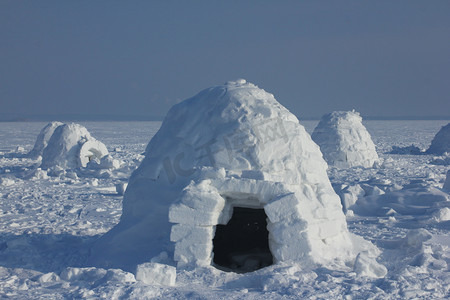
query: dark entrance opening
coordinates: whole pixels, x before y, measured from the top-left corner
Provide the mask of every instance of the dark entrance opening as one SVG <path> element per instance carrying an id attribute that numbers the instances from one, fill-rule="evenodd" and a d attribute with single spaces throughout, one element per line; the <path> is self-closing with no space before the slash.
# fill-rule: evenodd
<path id="1" fill-rule="evenodd" d="M 239 273 L 251 272 L 256 270 L 273 264 L 273 258 L 269 248 L 266 215 L 263 209 L 254 209 L 238 207 L 234 207 L 232 218 L 226 225 L 217 225 L 214 239 L 213 240 L 213 248 L 214 256 L 213 261 L 216 267 L 225 271 L 231 271 Z"/>

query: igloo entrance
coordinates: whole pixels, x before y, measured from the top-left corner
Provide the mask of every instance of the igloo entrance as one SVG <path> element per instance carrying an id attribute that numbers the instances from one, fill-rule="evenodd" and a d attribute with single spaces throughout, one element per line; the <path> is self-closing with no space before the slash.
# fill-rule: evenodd
<path id="1" fill-rule="evenodd" d="M 263 209 L 258 209 L 239 207 L 234 207 L 232 217 L 226 225 L 217 225 L 213 242 L 213 251 L 214 255 L 213 262 L 217 268 L 227 271 L 231 271 L 239 273 L 251 272 L 270 265 L 274 262 L 269 246 L 267 224 L 267 217 Z"/>

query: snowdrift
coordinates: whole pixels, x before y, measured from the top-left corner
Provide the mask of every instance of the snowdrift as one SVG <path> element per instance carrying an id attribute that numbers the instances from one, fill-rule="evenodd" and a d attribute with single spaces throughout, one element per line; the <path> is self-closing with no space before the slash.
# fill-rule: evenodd
<path id="1" fill-rule="evenodd" d="M 41 169 L 47 169 L 57 167 L 64 169 L 73 169 L 82 167 L 86 167 L 87 163 L 94 159 L 100 159 L 109 153 L 106 146 L 92 137 L 86 128 L 81 125 L 73 123 L 69 124 L 62 124 L 58 122 L 52 122 L 43 129 L 36 142 L 38 145 L 37 149 L 40 149 L 42 145 L 48 144 L 42 149 L 42 158 Z M 51 138 L 48 137 L 52 131 Z"/>
<path id="2" fill-rule="evenodd" d="M 158 257 L 166 257 L 167 263 L 183 268 L 213 265 L 224 270 L 243 272 L 251 271 L 273 263 L 294 261 L 304 266 L 315 264 L 331 266 L 335 263 L 352 263 L 360 250 L 371 250 L 371 256 L 375 253 L 373 246 L 361 238 L 357 239 L 358 247 L 354 247 L 338 197 L 332 187 L 326 173 L 327 166 L 318 147 L 294 115 L 276 101 L 273 95 L 244 80 L 239 80 L 209 88 L 171 108 L 157 133 L 147 146 L 144 160 L 131 177 L 123 201 L 123 211 L 119 224 L 101 238 L 91 250 L 90 263 L 99 266 L 116 267 L 135 272 L 138 264 L 151 261 L 158 263 Z M 361 260 L 370 261 L 369 265 L 378 266 L 373 258 L 364 254 Z M 245 250 L 233 244 L 249 244 Z M 361 120 L 356 114 L 350 113 L 351 119 Z M 376 152 L 367 161 L 372 163 Z"/>
<path id="3" fill-rule="evenodd" d="M 319 145 L 325 159 L 329 165 L 335 166 L 341 168 L 348 168 L 357 166 L 368 167 L 372 167 L 374 163 L 379 160 L 374 144 L 368 132 L 362 123 L 362 119 L 358 112 L 352 111 L 336 111 L 323 116 L 311 136 L 314 141 Z"/>
<path id="4" fill-rule="evenodd" d="M 446 152 L 450 152 L 450 123 L 446 124 L 448 125 L 443 126 L 435 136 L 432 141 L 430 146 L 426 152 L 429 154 L 441 155 L 445 153 Z"/>

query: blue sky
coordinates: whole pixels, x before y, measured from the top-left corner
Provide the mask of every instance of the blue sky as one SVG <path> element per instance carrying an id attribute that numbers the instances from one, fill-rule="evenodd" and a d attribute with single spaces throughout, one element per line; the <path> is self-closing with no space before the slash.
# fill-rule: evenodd
<path id="1" fill-rule="evenodd" d="M 195 94 L 204 88 L 238 78 L 244 78 L 274 94 L 277 100 L 300 118 L 314 118 L 334 110 L 356 110 L 369 117 L 421 117 L 450 116 L 450 1 L 170 1 L 19 1 L 1 0 L 0 8 L 0 112 L 3 116 L 43 114 L 48 115 L 74 114 L 81 115 L 163 116 L 172 105 Z"/>

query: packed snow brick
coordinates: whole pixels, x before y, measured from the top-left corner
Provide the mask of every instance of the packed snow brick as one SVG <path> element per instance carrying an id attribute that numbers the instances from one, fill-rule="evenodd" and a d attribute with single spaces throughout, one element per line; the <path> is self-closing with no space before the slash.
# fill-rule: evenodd
<path id="1" fill-rule="evenodd" d="M 78 124 L 72 123 L 70 124 L 62 124 L 55 128 L 47 144 L 42 153 L 42 161 L 41 168 L 46 169 L 58 167 L 64 169 L 73 169 L 82 167 L 86 167 L 87 163 L 94 159 L 100 159 L 109 153 L 105 145 L 92 137 L 86 128 Z M 51 128 L 50 123 L 47 127 Z M 50 129 L 46 131 L 48 133 Z"/>
<path id="2" fill-rule="evenodd" d="M 435 136 L 432 141 L 430 146 L 426 152 L 430 154 L 441 155 L 445 153 L 446 152 L 450 152 L 450 123 L 448 123 L 448 124 L 442 127 Z"/>
<path id="3" fill-rule="evenodd" d="M 367 167 L 372 167 L 379 159 L 373 142 L 368 132 L 362 123 L 362 119 L 358 112 L 352 111 L 336 111 L 323 116 L 311 136 L 314 141 L 319 145 L 324 158 L 329 165 L 335 166 L 341 168 L 348 168 L 358 166 Z"/>
<path id="4" fill-rule="evenodd" d="M 176 268 L 174 267 L 158 263 L 150 262 L 152 263 L 146 263 L 138 265 L 136 273 L 136 279 L 150 285 L 174 286 L 176 282 Z"/>
<path id="5" fill-rule="evenodd" d="M 154 266 L 140 265 L 165 252 L 178 268 L 186 268 L 212 265 L 221 270 L 237 272 L 249 272 L 272 264 L 292 261 L 305 265 L 315 264 L 324 265 L 353 263 L 356 254 L 339 198 L 333 190 L 326 172 L 327 166 L 318 147 L 295 116 L 275 100 L 273 95 L 244 80 L 238 80 L 209 88 L 171 108 L 159 130 L 147 146 L 144 160 L 131 176 L 123 201 L 123 212 L 120 222 L 93 246 L 90 259 L 94 264 L 133 270 L 139 264 L 137 277 L 149 282 L 158 275 L 145 275 L 149 273 L 161 274 Z"/>

